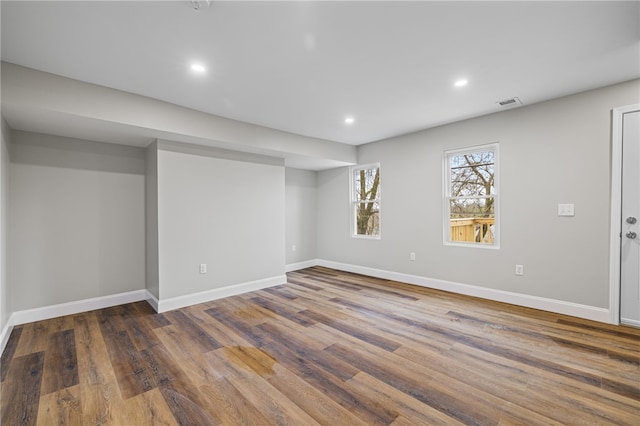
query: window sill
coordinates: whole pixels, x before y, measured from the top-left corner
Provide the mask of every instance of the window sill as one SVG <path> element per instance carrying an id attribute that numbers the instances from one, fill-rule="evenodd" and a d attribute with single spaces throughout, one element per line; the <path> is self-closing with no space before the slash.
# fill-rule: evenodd
<path id="1" fill-rule="evenodd" d="M 475 248 L 494 250 L 499 250 L 501 245 L 497 244 L 489 244 L 473 243 L 451 242 L 445 241 L 442 245 L 454 247 Z"/>
<path id="2" fill-rule="evenodd" d="M 381 238 L 381 236 L 380 235 L 376 236 L 358 235 L 351 235 L 351 237 L 356 239 L 373 240 L 380 240 Z"/>

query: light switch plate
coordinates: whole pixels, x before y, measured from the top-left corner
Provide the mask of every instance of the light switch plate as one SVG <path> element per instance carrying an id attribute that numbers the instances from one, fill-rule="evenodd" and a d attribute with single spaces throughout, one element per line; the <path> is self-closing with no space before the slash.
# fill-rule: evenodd
<path id="1" fill-rule="evenodd" d="M 572 217 L 575 216 L 574 208 L 574 204 L 558 204 L 558 216 Z"/>
<path id="2" fill-rule="evenodd" d="M 524 275 L 524 266 L 522 265 L 516 264 L 515 267 L 515 275 L 521 276 Z"/>

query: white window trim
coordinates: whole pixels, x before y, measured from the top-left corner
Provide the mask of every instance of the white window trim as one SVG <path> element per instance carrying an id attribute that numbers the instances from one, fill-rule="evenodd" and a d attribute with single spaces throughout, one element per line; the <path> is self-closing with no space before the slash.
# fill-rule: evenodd
<path id="1" fill-rule="evenodd" d="M 499 143 L 496 142 L 488 144 L 480 145 L 457 149 L 443 151 L 443 186 L 442 207 L 443 245 L 450 246 L 475 248 L 486 249 L 500 249 L 500 236 L 501 232 L 500 209 L 500 160 Z M 495 223 L 494 232 L 494 244 L 488 244 L 461 242 L 455 242 L 450 240 L 450 206 L 448 193 L 450 193 L 450 177 L 449 160 L 450 156 L 462 153 L 472 153 L 486 151 L 490 150 L 494 152 L 494 186 L 495 194 L 493 195 L 494 201 L 494 217 Z M 464 197 L 467 198 L 475 198 L 473 197 Z"/>
<path id="2" fill-rule="evenodd" d="M 366 169 L 378 168 L 381 175 L 382 173 L 380 163 L 368 163 L 370 164 L 356 165 L 349 168 L 349 185 L 350 186 L 349 197 L 350 227 L 351 238 L 371 240 L 380 240 L 382 233 L 382 214 L 381 191 L 382 186 L 381 183 L 377 194 L 376 200 L 380 206 L 378 215 L 379 219 L 379 231 L 378 235 L 365 235 L 357 234 L 356 217 L 356 212 L 355 210 L 358 202 L 355 198 L 355 172 L 359 170 Z"/>

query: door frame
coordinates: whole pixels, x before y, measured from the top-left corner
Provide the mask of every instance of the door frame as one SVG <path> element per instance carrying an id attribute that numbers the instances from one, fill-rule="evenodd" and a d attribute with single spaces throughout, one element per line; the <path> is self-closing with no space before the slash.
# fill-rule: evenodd
<path id="1" fill-rule="evenodd" d="M 609 302 L 610 322 L 616 325 L 620 325 L 620 306 L 621 282 L 620 278 L 621 268 L 621 261 L 622 205 L 622 154 L 623 120 L 623 114 L 640 110 L 640 103 L 612 109 L 611 170 L 611 198 L 610 205 L 611 209 L 610 218 L 610 274 L 609 278 L 610 292 Z"/>

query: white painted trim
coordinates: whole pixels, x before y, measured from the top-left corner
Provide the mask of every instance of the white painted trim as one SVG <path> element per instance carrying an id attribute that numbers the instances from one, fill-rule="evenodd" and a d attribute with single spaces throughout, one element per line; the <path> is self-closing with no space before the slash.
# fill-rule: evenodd
<path id="1" fill-rule="evenodd" d="M 183 307 L 279 285 L 286 283 L 286 275 L 272 277 L 163 300 L 159 300 L 147 290 L 140 290 L 27 310 L 19 311 L 12 314 L 0 333 L 0 353 L 4 350 L 13 327 L 21 324 L 74 314 L 145 300 L 159 313 Z M 604 322 L 609 322 L 610 313 L 607 309 L 493 289 L 436 279 L 319 259 L 315 259 L 288 265 L 285 270 L 292 271 L 314 266 L 321 266 L 386 279 L 497 301 Z"/>
<path id="2" fill-rule="evenodd" d="M 12 331 L 14 326 L 13 319 L 13 315 L 11 315 L 2 330 L 0 334 L 0 354 L 2 354 L 8 342 L 8 340 Z"/>
<path id="3" fill-rule="evenodd" d="M 500 143 L 497 141 L 491 143 L 443 151 L 442 163 L 443 170 L 442 217 L 443 245 L 447 246 L 458 247 L 488 249 L 500 250 L 500 227 L 501 229 L 500 209 Z M 494 155 L 494 187 L 495 193 L 493 194 L 494 204 L 494 244 L 470 243 L 451 241 L 450 230 L 450 197 L 451 185 L 450 178 L 451 174 L 450 167 L 450 156 L 457 154 L 462 154 L 493 151 Z M 480 197 L 469 197 L 472 198 L 482 198 Z"/>
<path id="4" fill-rule="evenodd" d="M 357 229 L 356 208 L 360 201 L 356 199 L 356 194 L 354 190 L 355 186 L 355 171 L 377 168 L 381 175 L 382 171 L 380 162 L 374 163 L 352 165 L 349 169 L 349 183 L 350 189 L 349 193 L 350 200 L 349 204 L 350 206 L 351 228 L 350 230 L 352 238 L 370 240 L 381 240 L 382 222 L 382 200 L 381 202 L 382 195 L 381 190 L 383 186 L 380 180 L 376 199 L 371 202 L 377 202 L 379 206 L 378 218 L 379 222 L 379 233 L 376 235 L 361 235 L 357 234 Z"/>
<path id="5" fill-rule="evenodd" d="M 610 288 L 609 295 L 609 308 L 611 315 L 610 322 L 613 324 L 619 324 L 620 318 L 619 314 L 620 306 L 620 261 L 621 255 L 620 246 L 621 222 L 615 218 L 621 218 L 621 203 L 622 197 L 621 193 L 622 189 L 621 185 L 622 149 L 622 113 L 617 109 L 613 109 L 612 114 L 611 159 L 611 181 L 610 204 L 610 258 L 609 263 L 610 267 L 609 278 Z"/>
<path id="6" fill-rule="evenodd" d="M 620 322 L 622 324 L 640 328 L 640 321 L 636 320 L 628 319 L 622 319 L 621 317 Z"/>
<path id="7" fill-rule="evenodd" d="M 620 243 L 622 228 L 621 220 L 622 186 L 622 138 L 623 114 L 640 110 L 640 104 L 636 104 L 612 109 L 611 161 L 610 227 L 610 237 L 609 284 L 610 290 L 609 307 L 610 315 L 609 322 L 613 324 L 620 324 L 620 265 L 621 253 Z"/>
<path id="8" fill-rule="evenodd" d="M 311 259 L 313 260 L 309 260 L 301 262 L 285 265 L 285 272 L 290 272 L 315 266 L 317 266 L 319 261 L 318 259 Z"/>
<path id="9" fill-rule="evenodd" d="M 146 300 L 153 309 L 157 312 L 158 312 L 159 305 L 159 301 L 151 292 L 147 291 L 147 295 Z"/>
<path id="10" fill-rule="evenodd" d="M 0 334 L 0 355 L 4 350 L 11 333 L 15 325 L 38 321 L 95 310 L 148 299 L 149 293 L 145 290 L 138 290 L 129 292 L 64 303 L 14 312 L 5 325 Z"/>
<path id="11" fill-rule="evenodd" d="M 601 322 L 609 322 L 610 314 L 608 309 L 595 307 L 557 300 L 494 289 L 413 275 L 359 266 L 324 260 L 319 260 L 318 266 L 326 267 L 396 281 L 412 284 L 424 287 L 447 291 L 531 308 L 563 314 Z"/>
<path id="12" fill-rule="evenodd" d="M 274 277 L 233 285 L 181 296 L 165 299 L 161 298 L 158 302 L 158 307 L 157 312 L 160 313 L 180 308 L 210 301 L 270 287 L 283 284 L 287 281 L 286 275 L 280 275 Z"/>
<path id="13" fill-rule="evenodd" d="M 144 290 L 137 290 L 129 292 L 116 294 L 54 305 L 25 310 L 15 312 L 12 314 L 13 324 L 16 325 L 43 320 L 95 310 L 139 301 L 146 300 L 148 291 Z"/>
<path id="14" fill-rule="evenodd" d="M 164 300 L 159 300 L 147 290 L 139 290 L 106 296 L 48 306 L 14 312 L 10 317 L 0 333 L 0 354 L 4 351 L 13 327 L 17 325 L 95 310 L 140 301 L 146 301 L 159 313 L 195 304 L 253 291 L 286 283 L 286 274 L 269 278 L 177 297 Z M 317 259 L 292 265 L 298 265 L 303 268 L 317 265 Z"/>

